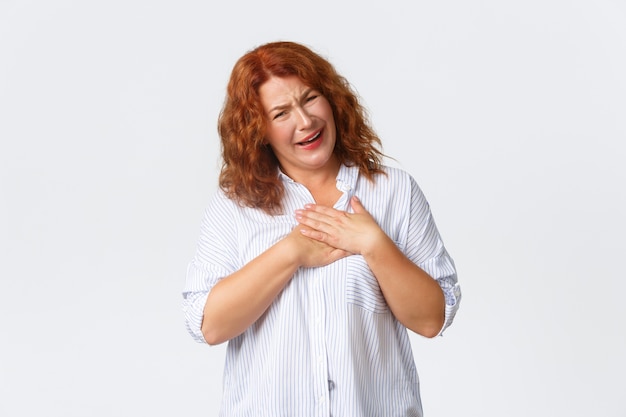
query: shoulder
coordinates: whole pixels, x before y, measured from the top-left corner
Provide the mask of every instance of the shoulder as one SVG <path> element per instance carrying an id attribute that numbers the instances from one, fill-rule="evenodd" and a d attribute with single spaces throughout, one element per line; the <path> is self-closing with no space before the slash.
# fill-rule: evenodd
<path id="1" fill-rule="evenodd" d="M 359 198 L 371 199 L 379 204 L 386 200 L 390 205 L 402 206 L 406 206 L 410 200 L 414 187 L 414 181 L 411 175 L 406 171 L 402 169 L 383 165 L 381 168 L 381 172 L 374 174 L 371 181 L 364 176 L 359 176 L 357 191 Z"/>
<path id="2" fill-rule="evenodd" d="M 427 204 L 426 198 L 421 188 L 413 176 L 404 169 L 390 166 L 384 166 L 382 167 L 384 174 L 380 174 L 375 177 L 376 184 L 376 188 L 380 189 L 382 188 L 388 190 L 398 202 L 398 203 L 405 198 L 410 199 L 413 205 L 417 204 L 419 206 Z"/>
<path id="3" fill-rule="evenodd" d="M 412 175 L 405 170 L 400 168 L 384 165 L 381 168 L 383 173 L 375 175 L 374 179 L 378 186 L 392 187 L 401 189 L 404 188 L 410 189 L 416 186 L 416 182 Z"/>
<path id="4" fill-rule="evenodd" d="M 240 209 L 237 203 L 228 197 L 224 192 L 224 191 L 218 188 L 210 196 L 204 210 L 203 222 L 205 226 L 211 225 L 213 227 L 218 227 L 218 224 L 222 224 L 232 222 Z"/>
<path id="5" fill-rule="evenodd" d="M 285 217 L 278 215 L 271 215 L 259 208 L 246 206 L 236 200 L 231 198 L 222 190 L 218 188 L 211 197 L 205 212 L 205 218 L 210 218 L 213 222 L 218 221 L 222 222 L 222 227 L 231 226 L 236 223 L 249 224 L 250 222 L 255 223 L 272 223 L 275 219 Z"/>
<path id="6" fill-rule="evenodd" d="M 219 188 L 213 192 L 209 199 L 206 209 L 208 211 L 215 211 L 213 210 L 222 211 L 232 211 L 237 207 L 237 203 L 231 199 L 226 195 L 224 191 Z"/>
<path id="7" fill-rule="evenodd" d="M 395 178 L 411 178 L 411 175 L 405 170 L 401 168 L 389 166 L 390 165 L 382 165 L 381 167 L 383 171 L 384 171 L 386 175 Z"/>

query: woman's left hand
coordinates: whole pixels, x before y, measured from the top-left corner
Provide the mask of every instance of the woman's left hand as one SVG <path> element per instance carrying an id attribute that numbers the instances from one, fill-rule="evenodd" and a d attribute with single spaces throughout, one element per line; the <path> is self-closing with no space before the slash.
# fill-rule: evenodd
<path id="1" fill-rule="evenodd" d="M 431 276 L 406 257 L 378 225 L 374 219 L 365 209 L 356 197 L 352 197 L 351 202 L 353 214 L 318 205 L 306 205 L 304 209 L 296 211 L 296 218 L 302 226 L 300 233 L 309 238 L 323 242 L 332 247 L 354 254 L 362 255 L 376 278 L 386 301 L 395 317 L 405 326 L 415 332 L 431 338 L 439 333 L 443 325 L 445 317 L 445 299 L 440 286 Z"/>
<path id="2" fill-rule="evenodd" d="M 378 225 L 374 219 L 365 209 L 357 197 L 353 196 L 350 201 L 354 214 L 319 205 L 311 204 L 306 205 L 304 209 L 296 210 L 296 218 L 299 223 L 307 227 L 302 228 L 301 233 L 308 237 L 325 243 L 336 248 L 344 250 L 353 254 L 364 254 L 374 250 L 379 239 L 385 236 L 383 231 Z"/>

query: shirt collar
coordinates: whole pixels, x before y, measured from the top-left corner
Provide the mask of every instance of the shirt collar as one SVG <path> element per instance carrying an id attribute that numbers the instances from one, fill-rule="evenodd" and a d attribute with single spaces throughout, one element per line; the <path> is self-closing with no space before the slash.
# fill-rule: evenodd
<path id="1" fill-rule="evenodd" d="M 354 166 L 347 166 L 343 164 L 340 167 L 337 177 L 337 188 L 344 192 L 349 192 L 354 190 L 356 186 L 357 178 L 358 180 L 359 171 L 358 167 Z"/>
<path id="2" fill-rule="evenodd" d="M 290 183 L 295 183 L 295 181 L 289 177 L 289 176 L 282 172 L 282 171 L 280 168 L 280 166 L 278 166 L 278 176 L 282 181 Z"/>

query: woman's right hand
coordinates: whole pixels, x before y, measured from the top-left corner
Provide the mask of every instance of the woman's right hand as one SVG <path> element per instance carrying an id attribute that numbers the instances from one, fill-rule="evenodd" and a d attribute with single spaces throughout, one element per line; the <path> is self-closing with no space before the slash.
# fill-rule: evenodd
<path id="1" fill-rule="evenodd" d="M 317 267 L 327 265 L 352 254 L 344 250 L 335 248 L 323 242 L 311 239 L 302 234 L 302 230 L 308 227 L 301 225 L 297 225 L 285 238 L 289 243 L 289 248 L 294 250 L 297 264 L 302 267 Z"/>
<path id="2" fill-rule="evenodd" d="M 210 291 L 204 309 L 202 332 L 208 344 L 218 344 L 228 340 L 242 333 L 261 316 L 292 277 L 299 267 L 313 267 L 326 265 L 351 254 L 346 251 L 332 247 L 325 243 L 304 236 L 301 230 L 307 226 L 298 225 L 285 237 L 232 274 L 220 280 Z"/>

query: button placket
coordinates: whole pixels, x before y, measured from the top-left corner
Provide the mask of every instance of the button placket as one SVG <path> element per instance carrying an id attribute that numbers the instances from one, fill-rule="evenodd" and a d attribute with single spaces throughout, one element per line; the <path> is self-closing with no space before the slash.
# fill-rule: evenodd
<path id="1" fill-rule="evenodd" d="M 325 302 L 323 290 L 323 282 L 317 269 L 316 273 L 310 275 L 308 283 L 309 291 L 311 296 L 309 313 L 312 318 L 310 327 L 311 343 L 311 357 L 314 382 L 314 396 L 317 400 L 318 415 L 323 416 L 328 415 L 329 406 L 328 375 L 325 335 Z"/>

